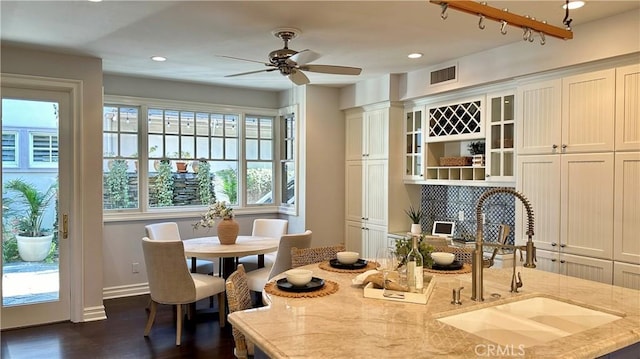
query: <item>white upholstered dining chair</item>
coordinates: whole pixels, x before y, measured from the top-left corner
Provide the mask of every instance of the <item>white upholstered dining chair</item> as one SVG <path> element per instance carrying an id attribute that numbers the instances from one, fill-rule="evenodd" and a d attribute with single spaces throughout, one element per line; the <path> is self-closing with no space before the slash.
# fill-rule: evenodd
<path id="1" fill-rule="evenodd" d="M 143 334 L 148 337 L 155 319 L 158 304 L 176 305 L 176 345 L 180 345 L 181 339 L 183 312 L 183 305 L 194 303 L 202 299 L 217 295 L 219 314 L 219 327 L 224 327 L 226 318 L 225 311 L 225 280 L 219 277 L 190 272 L 184 259 L 184 246 L 182 241 L 174 241 L 152 240 L 145 236 L 142 240 L 142 245 L 151 299 L 151 306 L 148 320 Z"/>
<path id="2" fill-rule="evenodd" d="M 286 234 L 288 230 L 288 220 L 280 219 L 255 219 L 253 223 L 252 236 L 259 236 L 279 239 L 281 236 Z M 254 255 L 252 256 L 247 256 L 239 258 L 238 262 L 245 266 L 245 270 L 250 271 L 258 268 L 258 256 Z M 264 255 L 264 262 L 265 267 L 271 267 L 275 260 L 276 252 L 272 252 Z"/>
<path id="3" fill-rule="evenodd" d="M 163 222 L 159 223 L 151 224 L 145 226 L 145 230 L 148 238 L 152 240 L 181 240 L 181 238 L 178 226 L 176 222 Z M 208 260 L 196 259 L 196 273 L 209 274 L 214 273 L 216 263 L 212 261 Z M 192 259 L 187 259 L 188 266 L 191 268 Z"/>
<path id="4" fill-rule="evenodd" d="M 300 248 L 309 248 L 311 243 L 312 235 L 312 231 L 307 230 L 303 233 L 293 234 L 286 234 L 281 237 L 273 266 L 260 268 L 246 273 L 248 282 L 249 289 L 256 292 L 261 292 L 268 281 L 270 280 L 275 276 L 287 270 L 292 268 L 291 261 L 291 250 L 293 247 Z"/>

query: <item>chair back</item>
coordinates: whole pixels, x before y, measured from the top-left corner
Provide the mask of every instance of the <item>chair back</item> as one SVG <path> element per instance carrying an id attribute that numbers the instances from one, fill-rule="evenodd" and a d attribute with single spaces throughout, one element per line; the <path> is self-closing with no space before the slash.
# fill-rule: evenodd
<path id="1" fill-rule="evenodd" d="M 294 247 L 291 250 L 291 254 L 292 268 L 294 268 L 310 264 L 326 261 L 336 258 L 337 253 L 345 250 L 345 246 L 341 244 L 338 245 L 319 247 L 300 249 Z"/>
<path id="2" fill-rule="evenodd" d="M 185 260 L 184 245 L 182 241 L 150 240 L 147 236 L 142 239 L 142 246 L 147 274 L 150 293 L 153 300 L 159 303 L 166 304 L 172 304 L 189 303 L 193 301 L 196 295 L 195 285 L 192 277 L 189 271 Z"/>
<path id="3" fill-rule="evenodd" d="M 312 235 L 312 231 L 307 230 L 303 233 L 283 235 L 280 240 L 275 260 L 273 265 L 269 273 L 268 280 L 272 279 L 275 276 L 287 270 L 292 268 L 291 254 L 291 250 L 293 247 L 302 249 L 303 248 L 309 248 L 311 243 Z"/>
<path id="4" fill-rule="evenodd" d="M 181 240 L 181 239 L 177 223 L 175 222 L 164 222 L 160 223 L 150 224 L 145 226 L 145 230 L 148 238 L 152 240 Z"/>
<path id="5" fill-rule="evenodd" d="M 247 278 L 246 273 L 242 264 L 239 264 L 237 268 L 226 280 L 226 291 L 229 313 L 231 313 L 252 308 L 252 301 Z M 248 343 L 247 342 L 243 334 L 233 326 L 232 329 L 235 345 L 235 353 L 238 358 L 243 357 L 247 357 L 247 353 L 252 354 L 253 352 L 252 344 Z"/>
<path id="6" fill-rule="evenodd" d="M 278 219 L 255 219 L 253 223 L 252 236 L 260 236 L 269 237 L 273 238 L 278 239 L 283 235 L 287 233 L 288 227 L 288 220 Z"/>

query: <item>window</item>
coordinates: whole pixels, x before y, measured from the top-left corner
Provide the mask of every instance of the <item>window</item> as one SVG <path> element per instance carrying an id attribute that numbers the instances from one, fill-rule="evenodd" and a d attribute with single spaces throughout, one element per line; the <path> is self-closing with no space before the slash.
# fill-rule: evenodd
<path id="1" fill-rule="evenodd" d="M 18 145 L 17 141 L 18 137 L 16 132 L 2 132 L 2 163 L 3 167 L 18 167 Z"/>
<path id="2" fill-rule="evenodd" d="M 285 206 L 290 206 L 295 204 L 295 150 L 295 135 L 296 131 L 295 126 L 295 115 L 292 113 L 282 117 L 282 127 L 281 169 L 282 186 L 281 191 L 281 204 Z"/>
<path id="3" fill-rule="evenodd" d="M 57 167 L 58 157 L 58 137 L 56 134 L 38 133 L 30 133 L 31 150 L 30 157 L 30 165 L 33 167 L 39 167 L 52 168 Z"/>
<path id="4" fill-rule="evenodd" d="M 252 115 L 247 115 L 240 109 L 219 108 L 215 105 L 147 99 L 108 97 L 110 103 L 104 106 L 105 121 L 104 132 L 105 210 L 137 210 L 141 212 L 165 211 L 177 207 L 192 207 L 194 211 L 202 211 L 201 206 L 222 200 L 237 207 L 274 205 L 274 199 L 279 197 L 279 186 L 275 185 L 276 177 L 274 173 L 277 161 L 274 151 L 276 138 L 274 129 L 276 110 L 268 109 L 257 111 L 253 108 Z M 115 203 L 108 193 L 107 175 L 112 171 L 110 167 L 116 160 L 129 162 L 126 168 L 128 184 L 127 194 L 128 202 Z"/>
<path id="5" fill-rule="evenodd" d="M 273 117 L 268 118 L 255 116 L 247 116 L 245 119 L 245 148 L 246 170 L 246 190 L 247 204 L 273 204 L 273 178 L 274 166 L 273 159 L 274 133 L 273 129 L 274 121 Z"/>

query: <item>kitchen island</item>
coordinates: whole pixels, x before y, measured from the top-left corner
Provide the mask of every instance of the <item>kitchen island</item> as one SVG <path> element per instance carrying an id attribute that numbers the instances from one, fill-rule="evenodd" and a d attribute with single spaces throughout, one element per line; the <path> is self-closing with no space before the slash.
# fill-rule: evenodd
<path id="1" fill-rule="evenodd" d="M 314 264 L 304 267 L 314 270 L 314 276 L 332 280 L 341 286 L 336 293 L 316 298 L 287 298 L 264 293 L 265 307 L 229 314 L 229 321 L 271 358 L 439 358 L 509 357 L 514 358 L 595 358 L 640 342 L 640 291 L 575 278 L 528 268 L 519 268 L 524 284 L 519 293 L 509 293 L 512 269 L 484 269 L 485 302 L 470 301 L 471 274 L 437 274 L 435 287 L 427 304 L 404 303 L 363 297 L 363 288 L 350 284 L 356 274 L 329 272 Z M 622 319 L 539 345 L 522 348 L 516 341 L 511 346 L 498 344 L 443 323 L 437 319 L 450 315 L 540 295 L 548 296 L 575 304 L 621 316 Z M 451 304 L 452 288 L 463 287 L 460 306 Z"/>

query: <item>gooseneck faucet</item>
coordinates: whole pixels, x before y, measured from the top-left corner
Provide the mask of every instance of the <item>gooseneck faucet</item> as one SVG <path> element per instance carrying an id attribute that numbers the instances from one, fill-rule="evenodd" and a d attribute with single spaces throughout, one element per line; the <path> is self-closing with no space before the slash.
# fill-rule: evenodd
<path id="1" fill-rule="evenodd" d="M 476 208 L 476 214 L 477 226 L 475 247 L 472 257 L 472 292 L 471 299 L 480 302 L 484 301 L 483 294 L 483 267 L 491 267 L 493 260 L 485 261 L 483 254 L 483 246 L 502 248 L 511 248 L 515 250 L 526 250 L 526 260 L 523 267 L 531 268 L 535 268 L 536 255 L 532 237 L 534 234 L 534 217 L 531 205 L 524 195 L 511 188 L 501 188 L 503 187 L 489 190 L 482 194 L 479 199 Z M 504 193 L 512 195 L 520 200 L 523 204 L 527 213 L 527 235 L 528 239 L 525 246 L 520 246 L 501 244 L 483 243 L 483 231 L 482 208 L 486 199 L 498 193 Z M 515 257 L 514 259 L 514 271 L 511 286 L 512 292 L 516 292 L 518 287 L 522 287 L 522 283 L 519 273 L 517 279 L 515 273 Z"/>

